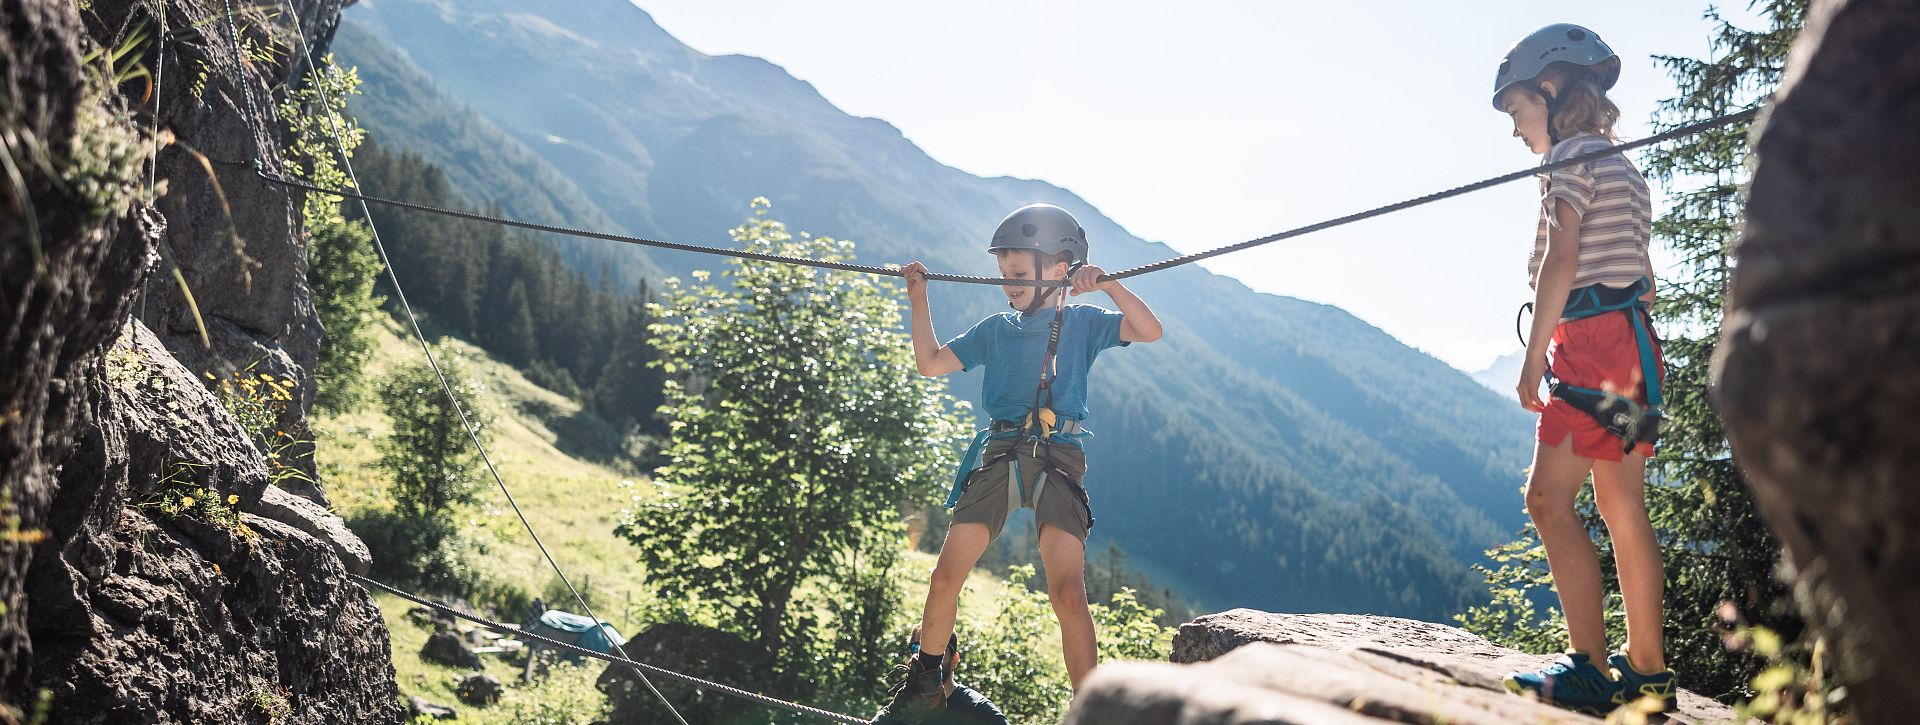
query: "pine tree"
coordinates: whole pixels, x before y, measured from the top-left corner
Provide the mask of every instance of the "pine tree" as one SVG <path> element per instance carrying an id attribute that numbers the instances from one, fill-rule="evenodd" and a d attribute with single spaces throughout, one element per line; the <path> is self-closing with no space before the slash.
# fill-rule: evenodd
<path id="1" fill-rule="evenodd" d="M 1710 367 L 1726 304 L 1731 268 L 1729 256 L 1741 219 L 1742 189 L 1750 173 L 1749 123 L 1720 128 L 1655 148 L 1644 158 L 1644 170 L 1670 193 L 1667 211 L 1654 224 L 1656 240 L 1681 257 L 1680 270 L 1662 277 L 1655 315 L 1665 336 L 1663 350 L 1669 365 L 1667 413 L 1646 502 L 1667 562 L 1666 631 L 1669 663 L 1689 686 L 1712 694 L 1743 690 L 1762 664 L 1756 658 L 1724 649 L 1718 618 L 1722 601 L 1732 604 L 1746 619 L 1792 638 L 1803 628 L 1786 587 L 1774 575 L 1782 550 L 1759 514 L 1733 461 L 1721 420 L 1709 401 Z M 1708 12 L 1718 24 L 1710 59 L 1657 58 L 1677 83 L 1678 95 L 1661 103 L 1655 122 L 1662 130 L 1759 105 L 1780 83 L 1790 45 L 1805 22 L 1807 0 L 1769 0 L 1758 5 L 1769 25 L 1758 32 L 1739 28 Z"/>
<path id="2" fill-rule="evenodd" d="M 533 362 L 538 352 L 536 333 L 530 308 L 529 296 L 525 283 L 516 280 L 510 286 L 503 302 L 500 332 L 496 340 L 498 352 L 507 363 L 519 366 L 525 366 Z"/>

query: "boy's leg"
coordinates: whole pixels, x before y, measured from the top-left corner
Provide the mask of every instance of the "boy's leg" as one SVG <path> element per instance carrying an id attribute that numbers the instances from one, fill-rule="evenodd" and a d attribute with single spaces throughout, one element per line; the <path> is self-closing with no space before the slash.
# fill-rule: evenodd
<path id="1" fill-rule="evenodd" d="M 1660 549 L 1645 506 L 1644 482 L 1646 457 L 1633 452 L 1619 462 L 1595 461 L 1592 469 L 1596 502 L 1613 542 L 1622 593 L 1626 609 L 1628 634 L 1625 650 L 1634 669 L 1644 673 L 1655 673 L 1666 669 L 1663 653 L 1663 601 L 1664 573 Z"/>
<path id="2" fill-rule="evenodd" d="M 957 599 L 971 570 L 992 540 L 992 533 L 987 525 L 974 522 L 956 522 L 950 526 L 930 582 L 929 591 L 923 610 L 921 643 L 922 651 L 932 654 L 943 654 L 957 617 Z"/>
<path id="3" fill-rule="evenodd" d="M 1602 581 L 1597 552 L 1589 534 L 1575 511 L 1575 498 L 1593 467 L 1594 460 L 1574 454 L 1570 436 L 1553 446 L 1537 443 L 1525 496 L 1526 508 L 1538 531 L 1547 553 L 1549 566 L 1567 624 L 1573 649 L 1604 658 L 1607 648 L 1603 614 Z"/>
<path id="4" fill-rule="evenodd" d="M 1063 652 L 1071 684 L 1076 690 L 1097 662 L 1095 629 L 1088 606 L 1084 577 L 1084 541 L 1057 526 L 1049 524 L 1041 527 L 1039 547 L 1047 575 L 1049 597 L 1061 628 Z"/>

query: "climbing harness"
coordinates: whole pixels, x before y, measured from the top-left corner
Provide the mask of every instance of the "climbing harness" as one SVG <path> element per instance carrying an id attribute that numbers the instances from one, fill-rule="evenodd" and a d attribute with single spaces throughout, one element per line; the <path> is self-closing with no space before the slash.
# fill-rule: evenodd
<path id="1" fill-rule="evenodd" d="M 1633 327 L 1647 402 L 1643 405 L 1631 397 L 1614 392 L 1571 385 L 1555 378 L 1550 369 L 1544 374 L 1550 394 L 1592 417 L 1598 424 L 1623 441 L 1623 452 L 1631 452 L 1637 444 L 1655 442 L 1663 415 L 1660 362 L 1657 355 L 1658 343 L 1652 332 L 1648 306 L 1640 299 L 1651 287 L 1651 281 L 1643 277 L 1627 288 L 1616 288 L 1595 284 L 1571 290 L 1560 324 L 1616 312 L 1626 315 Z M 1520 319 L 1534 308 L 1527 302 L 1516 317 L 1516 332 L 1520 333 Z M 1522 346 L 1528 345 L 1525 335 L 1520 334 Z"/>
<path id="2" fill-rule="evenodd" d="M 1028 493 L 1025 477 L 1021 475 L 1016 447 L 1031 444 L 1030 457 L 1039 461 L 1043 467 L 1032 490 L 1032 507 L 1037 511 L 1049 484 L 1056 482 L 1065 486 L 1087 508 L 1089 528 L 1093 522 L 1088 497 L 1083 485 L 1054 461 L 1051 447 L 1057 442 L 1084 439 L 1092 436 L 1077 420 L 1060 418 L 1053 408 L 1053 385 L 1057 377 L 1058 348 L 1064 321 L 1066 288 L 1060 288 L 1055 299 L 1055 308 L 1032 405 L 1021 421 L 995 420 L 986 428 L 979 431 L 963 456 L 945 505 L 949 510 L 958 505 L 974 472 L 1006 462 L 1009 467 L 1008 512 L 1020 508 Z M 1016 445 L 1000 451 L 998 455 L 982 460 L 990 441 L 1017 439 Z M 1069 267 L 1068 277 L 1082 265 L 1076 262 Z"/>

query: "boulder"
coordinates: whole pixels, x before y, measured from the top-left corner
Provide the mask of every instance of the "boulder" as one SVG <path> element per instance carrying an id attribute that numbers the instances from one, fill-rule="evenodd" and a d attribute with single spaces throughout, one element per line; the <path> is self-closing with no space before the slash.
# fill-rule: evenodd
<path id="1" fill-rule="evenodd" d="M 419 655 L 425 660 L 458 667 L 463 667 L 476 670 L 482 669 L 484 665 L 478 654 L 469 649 L 457 634 L 441 631 L 431 635 Z"/>
<path id="2" fill-rule="evenodd" d="M 409 696 L 408 701 L 408 713 L 411 720 L 423 717 L 438 720 L 455 720 L 459 718 L 457 711 L 452 707 L 436 704 L 416 696 Z"/>
<path id="3" fill-rule="evenodd" d="M 456 692 L 462 701 L 469 704 L 486 706 L 497 703 L 503 691 L 502 682 L 496 677 L 483 673 L 472 673 L 461 679 L 456 688 Z"/>
<path id="4" fill-rule="evenodd" d="M 1507 671 L 1538 668 L 1552 658 L 1510 650 L 1454 627 L 1418 621 L 1363 615 L 1294 615 L 1238 609 L 1197 619 L 1180 627 L 1173 644 L 1173 664 L 1123 662 L 1104 664 L 1095 671 L 1067 713 L 1065 723 L 1186 723 L 1484 723 L 1596 723 L 1600 720 L 1506 693 L 1500 683 Z M 1734 717 L 1730 709 L 1689 692 L 1682 692 L 1679 722 L 1726 722 Z"/>
<path id="5" fill-rule="evenodd" d="M 739 636 L 713 628 L 684 623 L 664 623 L 649 628 L 622 646 L 630 658 L 674 671 L 756 691 L 767 683 L 754 680 L 765 668 L 745 667 L 741 664 L 761 660 L 765 655 L 757 652 Z M 611 711 L 608 721 L 611 725 L 638 725 L 668 721 L 669 715 L 652 692 L 644 686 L 636 672 L 626 666 L 608 665 L 597 680 L 597 687 L 607 694 Z M 757 706 L 726 695 L 659 678 L 651 678 L 654 686 L 688 722 L 734 722 L 764 714 Z"/>

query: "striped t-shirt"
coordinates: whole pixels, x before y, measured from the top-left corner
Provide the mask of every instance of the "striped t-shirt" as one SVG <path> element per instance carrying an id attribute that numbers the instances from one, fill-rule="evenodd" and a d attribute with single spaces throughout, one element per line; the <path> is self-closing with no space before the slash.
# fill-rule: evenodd
<path id="1" fill-rule="evenodd" d="M 1648 187 L 1642 175 L 1624 155 L 1613 155 L 1542 174 L 1542 210 L 1528 267 L 1529 286 L 1534 286 L 1546 252 L 1549 225 L 1559 228 L 1553 213 L 1556 199 L 1564 199 L 1580 219 L 1580 243 L 1574 289 L 1595 284 L 1626 288 L 1647 274 L 1651 221 L 1651 208 Z M 1556 143 L 1546 155 L 1546 164 L 1612 147 L 1612 142 L 1596 134 L 1584 133 Z"/>

